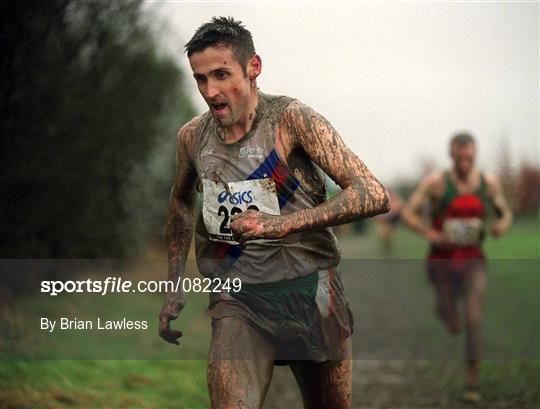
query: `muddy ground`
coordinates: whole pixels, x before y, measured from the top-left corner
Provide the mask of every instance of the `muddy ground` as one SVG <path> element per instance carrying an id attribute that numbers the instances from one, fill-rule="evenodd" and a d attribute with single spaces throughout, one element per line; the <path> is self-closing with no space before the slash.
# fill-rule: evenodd
<path id="1" fill-rule="evenodd" d="M 489 385 L 484 385 L 484 401 L 477 405 L 466 404 L 460 401 L 461 389 L 459 382 L 460 370 L 456 362 L 435 362 L 385 361 L 355 361 L 353 375 L 353 409 L 466 409 L 474 408 L 507 409 L 532 409 L 537 407 L 530 397 L 507 394 L 501 391 L 497 392 L 497 387 L 490 390 Z M 265 408 L 290 409 L 303 408 L 300 393 L 295 384 L 295 380 L 288 367 L 276 367 L 271 385 L 266 399 Z"/>

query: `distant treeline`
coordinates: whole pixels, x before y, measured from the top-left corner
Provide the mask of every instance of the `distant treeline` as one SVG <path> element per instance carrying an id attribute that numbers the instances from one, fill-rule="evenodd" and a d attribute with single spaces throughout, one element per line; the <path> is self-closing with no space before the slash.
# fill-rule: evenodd
<path id="1" fill-rule="evenodd" d="M 141 244 L 161 234 L 174 167 L 175 131 L 192 116 L 193 110 L 181 87 L 182 73 L 173 59 L 162 52 L 141 10 L 141 1 L 26 0 L 2 2 L 0 6 L 1 89 L 0 210 L 0 258 L 112 257 L 136 256 Z"/>

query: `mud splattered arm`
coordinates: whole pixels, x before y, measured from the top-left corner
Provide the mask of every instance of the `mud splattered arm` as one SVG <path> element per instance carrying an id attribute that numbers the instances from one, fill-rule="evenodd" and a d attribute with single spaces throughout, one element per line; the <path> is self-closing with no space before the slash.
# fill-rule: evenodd
<path id="1" fill-rule="evenodd" d="M 312 209 L 306 209 L 290 215 L 284 218 L 284 223 L 288 224 L 287 229 L 288 233 L 343 224 L 389 211 L 389 196 L 386 190 L 364 164 L 345 144 L 339 135 L 326 119 L 307 106 L 295 106 L 286 110 L 284 117 L 284 123 L 287 129 L 288 141 L 292 149 L 299 148 L 344 190 L 331 199 Z"/>
<path id="2" fill-rule="evenodd" d="M 179 131 L 177 137 L 177 159 L 175 180 L 171 191 L 169 207 L 166 223 L 166 236 L 168 255 L 168 280 L 175 283 L 184 272 L 187 256 L 192 239 L 194 220 L 195 188 L 197 181 L 197 175 L 188 151 L 193 148 L 194 140 L 193 134 L 188 123 Z M 162 338 L 171 343 L 178 344 L 177 339 L 182 335 L 181 331 L 170 329 L 170 321 L 177 318 L 185 303 L 185 298 L 180 285 L 179 292 L 167 291 L 163 306 L 159 315 L 160 326 L 159 333 Z"/>
<path id="3" fill-rule="evenodd" d="M 278 127 L 281 142 L 286 150 L 300 149 L 343 189 L 339 194 L 318 206 L 282 216 L 276 216 L 249 210 L 233 217 L 230 226 L 236 239 L 241 243 L 258 238 L 277 239 L 296 232 L 338 225 L 388 212 L 390 207 L 388 192 L 373 175 L 362 161 L 347 147 L 339 135 L 326 119 L 307 106 L 296 104 L 287 108 Z"/>
<path id="4" fill-rule="evenodd" d="M 496 214 L 498 220 L 490 227 L 491 234 L 497 237 L 505 233 L 512 224 L 513 216 L 512 212 L 504 196 L 501 184 L 498 179 L 492 176 L 487 176 L 486 174 L 487 193 Z"/>
<path id="5" fill-rule="evenodd" d="M 390 206 L 388 192 L 373 175 L 366 166 L 345 144 L 339 135 L 326 119 L 305 105 L 288 107 L 279 126 L 282 141 L 287 150 L 300 149 L 343 189 L 338 195 L 314 208 L 302 210 L 285 216 L 275 216 L 248 210 L 232 218 L 231 229 L 236 238 L 240 243 L 259 238 L 277 239 L 292 233 L 343 224 L 389 211 Z"/>

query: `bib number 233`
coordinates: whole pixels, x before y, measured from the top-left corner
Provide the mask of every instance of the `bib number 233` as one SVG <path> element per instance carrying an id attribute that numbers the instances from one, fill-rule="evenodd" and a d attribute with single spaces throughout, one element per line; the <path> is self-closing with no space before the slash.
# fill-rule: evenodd
<path id="1" fill-rule="evenodd" d="M 273 180 L 266 178 L 226 183 L 218 183 L 207 179 L 203 179 L 203 218 L 210 240 L 237 244 L 229 227 L 231 217 L 236 214 L 243 212 L 250 209 L 270 214 L 279 215 L 280 213 L 276 190 Z"/>

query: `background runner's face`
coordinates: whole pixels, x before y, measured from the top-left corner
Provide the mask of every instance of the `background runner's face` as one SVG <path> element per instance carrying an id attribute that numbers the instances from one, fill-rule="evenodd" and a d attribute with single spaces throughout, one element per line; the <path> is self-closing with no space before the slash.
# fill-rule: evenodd
<path id="1" fill-rule="evenodd" d="M 463 146 L 459 146 L 458 144 L 453 144 L 451 147 L 451 156 L 453 160 L 454 164 L 454 168 L 460 176 L 465 176 L 469 174 L 472 170 L 474 166 L 475 152 L 475 146 L 472 142 L 468 144 Z"/>
<path id="2" fill-rule="evenodd" d="M 235 57 L 231 48 L 223 47 L 209 47 L 202 51 L 193 53 L 189 59 L 193 74 L 199 90 L 209 107 L 212 114 L 219 126 L 228 127 L 239 123 L 242 118 L 248 115 L 248 107 L 250 92 L 250 80 L 244 73 L 240 64 Z"/>

